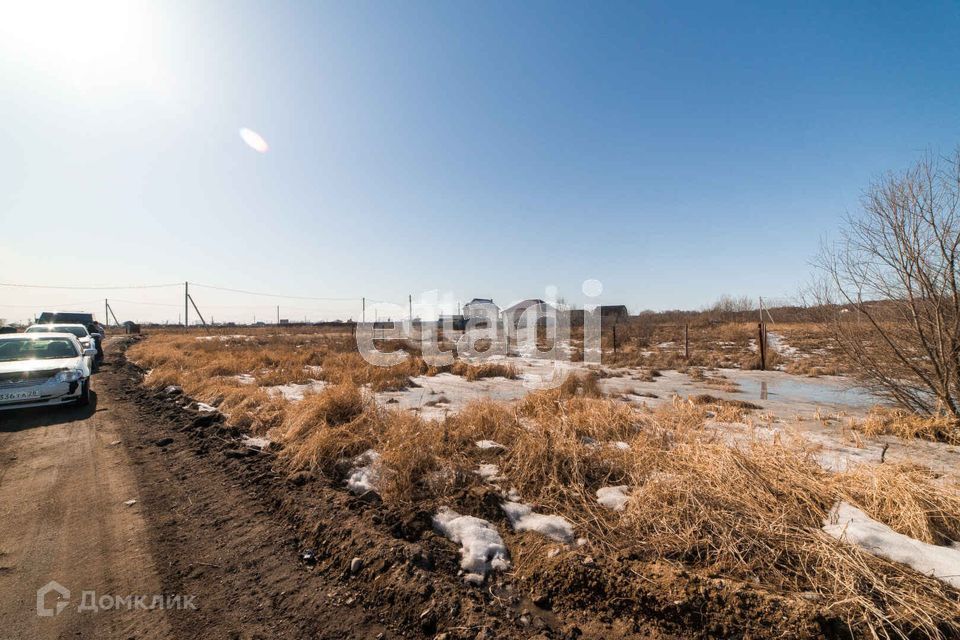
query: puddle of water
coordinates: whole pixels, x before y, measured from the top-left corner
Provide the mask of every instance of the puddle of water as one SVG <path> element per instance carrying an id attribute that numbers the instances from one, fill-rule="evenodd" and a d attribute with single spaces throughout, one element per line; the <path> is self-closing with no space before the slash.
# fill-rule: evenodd
<path id="1" fill-rule="evenodd" d="M 806 380 L 777 377 L 763 380 L 748 378 L 737 379 L 743 395 L 763 400 L 786 400 L 817 404 L 833 404 L 869 408 L 882 401 L 865 390 L 847 386 L 840 382 L 828 381 Z"/>

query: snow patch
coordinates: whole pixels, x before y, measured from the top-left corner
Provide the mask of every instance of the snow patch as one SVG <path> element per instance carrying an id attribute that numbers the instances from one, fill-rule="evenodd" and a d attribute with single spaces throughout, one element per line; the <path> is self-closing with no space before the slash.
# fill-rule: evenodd
<path id="1" fill-rule="evenodd" d="M 488 482 L 494 482 L 500 479 L 498 476 L 499 472 L 499 467 L 495 464 L 488 464 L 484 463 L 479 465 L 478 469 L 475 472 L 484 480 Z"/>
<path id="2" fill-rule="evenodd" d="M 216 407 L 202 402 L 196 402 L 196 410 L 200 412 L 206 413 L 210 413 L 218 411 Z"/>
<path id="3" fill-rule="evenodd" d="M 281 396 L 285 399 L 292 402 L 298 402 L 303 400 L 307 393 L 321 392 L 327 385 L 326 381 L 312 380 L 306 383 L 291 383 L 266 387 L 264 389 L 273 397 Z"/>
<path id="4" fill-rule="evenodd" d="M 960 588 L 960 550 L 954 547 L 944 547 L 925 543 L 896 532 L 886 525 L 874 520 L 862 511 L 846 502 L 841 501 L 831 511 L 824 523 L 823 530 L 833 537 L 857 546 L 874 555 L 906 565 L 921 573 L 935 577 L 956 588 Z"/>
<path id="5" fill-rule="evenodd" d="M 246 374 L 240 374 L 233 376 L 240 384 L 247 385 L 251 385 L 256 383 L 256 379 L 253 375 L 244 373 Z"/>
<path id="6" fill-rule="evenodd" d="M 492 440 L 480 440 L 475 443 L 478 448 L 483 450 L 492 449 L 505 449 L 504 445 L 502 445 Z"/>
<path id="7" fill-rule="evenodd" d="M 356 457 L 353 462 L 357 466 L 350 470 L 346 483 L 349 491 L 356 494 L 361 494 L 376 490 L 375 486 L 379 479 L 380 475 L 379 466 L 380 454 L 371 449 Z"/>
<path id="8" fill-rule="evenodd" d="M 453 542 L 461 545 L 461 567 L 465 573 L 465 580 L 472 583 L 479 584 L 483 582 L 487 573 L 492 569 L 505 570 L 510 566 L 508 551 L 495 527 L 488 521 L 471 516 L 462 515 L 444 506 L 433 518 L 434 527 L 443 535 Z"/>
<path id="9" fill-rule="evenodd" d="M 535 531 L 556 541 L 568 543 L 574 539 L 573 525 L 567 520 L 561 516 L 545 515 L 534 512 L 532 506 L 511 500 L 503 503 L 502 508 L 516 531 Z"/>
<path id="10" fill-rule="evenodd" d="M 250 448 L 261 450 L 265 450 L 269 448 L 271 442 L 268 438 L 258 437 L 242 436 L 241 439 L 242 444 Z"/>
<path id="11" fill-rule="evenodd" d="M 628 499 L 627 491 L 628 485 L 619 485 L 599 488 L 596 492 L 598 503 L 607 508 L 616 511 L 622 511 L 627 503 Z"/>

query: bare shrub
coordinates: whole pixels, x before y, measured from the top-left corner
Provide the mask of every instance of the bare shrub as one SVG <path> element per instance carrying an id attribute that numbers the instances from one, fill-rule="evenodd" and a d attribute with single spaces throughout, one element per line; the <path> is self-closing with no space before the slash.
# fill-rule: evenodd
<path id="1" fill-rule="evenodd" d="M 852 363 L 863 382 L 907 410 L 917 413 L 947 415 L 960 420 L 960 229 L 960 150 L 947 158 L 927 157 L 902 173 L 886 175 L 874 183 L 863 196 L 861 216 L 848 218 L 839 243 L 824 248 L 818 262 L 824 275 L 815 292 L 818 301 L 823 307 L 837 343 Z"/>

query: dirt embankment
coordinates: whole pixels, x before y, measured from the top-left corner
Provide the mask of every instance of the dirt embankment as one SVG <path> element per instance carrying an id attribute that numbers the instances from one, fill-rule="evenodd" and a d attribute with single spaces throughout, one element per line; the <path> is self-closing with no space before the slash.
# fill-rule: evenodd
<path id="1" fill-rule="evenodd" d="M 177 637 L 209 637 L 208 629 L 229 629 L 237 637 L 415 637 L 476 638 L 743 637 L 765 638 L 842 636 L 844 632 L 808 602 L 757 591 L 746 584 L 690 574 L 668 563 L 653 565 L 627 557 L 596 560 L 584 550 L 568 551 L 539 561 L 526 564 L 514 574 L 496 574 L 484 588 L 467 587 L 457 575 L 460 560 L 457 547 L 432 531 L 431 512 L 386 507 L 375 496 L 355 497 L 328 480 L 303 474 L 289 476 L 275 466 L 275 455 L 241 446 L 238 431 L 224 425 L 218 415 L 185 410 L 182 398 L 141 388 L 141 372 L 125 362 L 103 380 L 106 392 L 126 403 L 131 415 L 132 458 L 136 466 L 159 571 L 167 591 L 195 594 L 201 610 L 171 620 Z M 492 496 L 465 495 L 454 506 L 481 517 L 503 517 L 488 507 Z M 511 535 L 508 541 L 513 549 L 528 551 L 541 544 L 535 534 Z"/>

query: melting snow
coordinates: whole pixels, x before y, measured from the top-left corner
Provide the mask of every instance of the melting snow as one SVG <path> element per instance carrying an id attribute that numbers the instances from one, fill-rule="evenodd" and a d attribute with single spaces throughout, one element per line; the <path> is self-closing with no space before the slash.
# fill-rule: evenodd
<path id="1" fill-rule="evenodd" d="M 519 502 L 510 501 L 502 503 L 502 507 L 515 531 L 535 531 L 552 539 L 561 542 L 571 542 L 575 536 L 572 524 L 563 517 L 540 514 L 534 512 L 531 506 Z"/>
<path id="2" fill-rule="evenodd" d="M 283 385 L 277 385 L 264 388 L 272 396 L 281 396 L 285 399 L 292 402 L 302 401 L 307 393 L 322 391 L 327 385 L 326 381 L 312 380 L 304 384 L 290 383 Z"/>
<path id="3" fill-rule="evenodd" d="M 346 482 L 348 488 L 352 493 L 361 494 L 375 490 L 375 485 L 379 479 L 379 464 L 380 454 L 371 449 L 358 456 L 354 460 L 354 464 L 358 465 L 350 471 L 349 475 Z"/>
<path id="4" fill-rule="evenodd" d="M 241 436 L 241 443 L 248 447 L 261 450 L 265 450 L 269 448 L 271 442 L 268 438 L 260 437 Z"/>
<path id="5" fill-rule="evenodd" d="M 859 547 L 874 555 L 907 565 L 921 573 L 935 577 L 956 588 L 960 588 L 960 549 L 929 544 L 917 540 L 896 532 L 886 525 L 876 521 L 859 509 L 845 502 L 839 502 L 833 509 L 824 523 L 823 530 L 834 538 L 840 539 Z"/>
<path id="6" fill-rule="evenodd" d="M 209 413 L 217 411 L 217 408 L 211 405 L 201 402 L 196 402 L 196 410 L 200 412 Z"/>
<path id="7" fill-rule="evenodd" d="M 250 374 L 239 374 L 233 377 L 241 384 L 255 384 L 256 380 L 254 376 Z"/>
<path id="8" fill-rule="evenodd" d="M 433 524 L 440 533 L 450 540 L 461 545 L 461 567 L 465 573 L 465 579 L 469 582 L 481 584 L 490 569 L 503 570 L 509 568 L 508 551 L 495 527 L 487 521 L 476 517 L 462 515 L 444 506 L 433 518 Z"/>
<path id="9" fill-rule="evenodd" d="M 481 449 L 505 449 L 504 446 L 492 440 L 480 440 L 476 442 L 476 446 Z"/>
<path id="10" fill-rule="evenodd" d="M 498 477 L 499 467 L 495 464 L 480 464 L 478 468 L 475 472 L 486 481 L 491 482 L 501 479 Z"/>
<path id="11" fill-rule="evenodd" d="M 617 511 L 622 511 L 628 499 L 627 491 L 628 485 L 619 485 L 617 486 L 602 487 L 596 491 L 597 499 L 600 504 L 605 507 Z"/>

